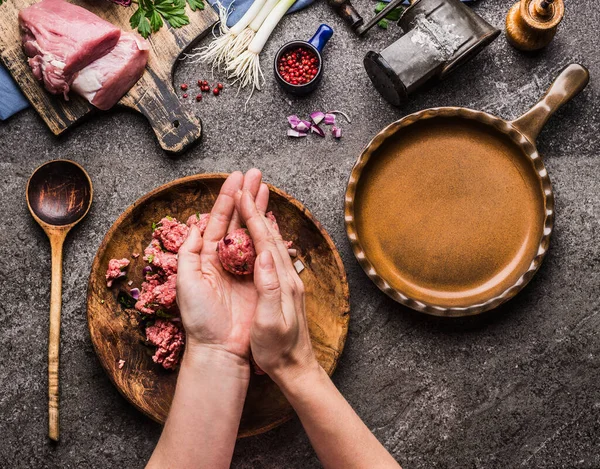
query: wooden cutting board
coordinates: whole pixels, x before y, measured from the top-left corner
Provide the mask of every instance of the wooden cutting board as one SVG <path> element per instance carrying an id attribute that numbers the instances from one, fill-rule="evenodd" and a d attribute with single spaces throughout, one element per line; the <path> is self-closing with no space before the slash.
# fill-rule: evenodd
<path id="1" fill-rule="evenodd" d="M 164 423 L 172 401 L 177 377 L 176 372 L 166 370 L 152 361 L 151 356 L 153 352 L 144 342 L 144 336 L 136 320 L 132 320 L 118 302 L 119 291 L 128 292 L 129 288 L 140 287 L 143 280 L 142 268 L 146 265 L 141 256 L 133 259 L 131 253 L 142 253 L 152 238 L 152 222 L 157 221 L 167 214 L 183 221 L 196 212 L 210 212 L 226 175 L 220 174 L 202 174 L 177 180 L 158 188 L 139 199 L 120 216 L 106 234 L 93 262 L 88 284 L 87 307 L 88 324 L 92 342 L 102 365 L 117 388 L 135 407 L 156 421 Z M 310 333 L 316 357 L 326 372 L 332 375 L 344 347 L 348 329 L 349 315 L 349 291 L 343 264 L 336 248 L 328 234 L 301 203 L 279 189 L 270 186 L 269 209 L 274 212 L 284 239 L 291 241 L 305 267 L 300 276 L 306 288 L 306 310 Z M 239 429 L 239 437 L 261 434 L 293 417 L 293 410 L 277 386 L 269 377 L 252 374 Z M 126 280 L 107 289 L 105 275 L 109 259 L 123 257 L 131 259 Z M 124 366 L 119 368 L 119 360 L 124 360 Z"/>
<path id="2" fill-rule="evenodd" d="M 148 64 L 144 75 L 118 103 L 142 113 L 148 120 L 162 148 L 169 152 L 178 153 L 183 151 L 201 136 L 201 122 L 199 118 L 181 106 L 179 97 L 172 85 L 172 77 L 174 65 L 181 53 L 210 31 L 217 21 L 218 16 L 206 0 L 206 9 L 194 12 L 187 7 L 190 24 L 179 29 L 173 29 L 166 24 L 149 38 L 151 46 Z M 22 50 L 18 22 L 18 11 L 36 2 L 36 0 L 11 0 L 0 5 L 0 57 L 26 96 L 54 134 L 59 135 L 92 111 L 99 112 L 85 100 L 72 93 L 68 102 L 60 96 L 52 95 L 45 90 L 42 83 L 37 81 L 32 73 Z M 131 31 L 129 19 L 137 6 L 124 7 L 102 0 L 76 0 L 71 2 L 86 8 L 125 31 Z"/>

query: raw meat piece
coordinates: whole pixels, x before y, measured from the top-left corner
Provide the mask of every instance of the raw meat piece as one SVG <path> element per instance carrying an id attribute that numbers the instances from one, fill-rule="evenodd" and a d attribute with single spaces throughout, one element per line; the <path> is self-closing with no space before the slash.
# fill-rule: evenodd
<path id="1" fill-rule="evenodd" d="M 165 217 L 161 219 L 153 233 L 153 238 L 160 240 L 165 249 L 173 253 L 177 253 L 179 249 L 187 237 L 188 235 L 189 228 L 174 218 L 170 217 Z"/>
<path id="2" fill-rule="evenodd" d="M 154 324 L 146 328 L 146 336 L 148 341 L 153 345 L 157 347 L 156 351 L 152 358 L 154 362 L 160 364 L 167 369 L 174 369 L 179 362 L 180 357 L 184 344 L 184 334 L 182 330 L 172 322 L 161 319 L 157 319 Z"/>
<path id="3" fill-rule="evenodd" d="M 93 105 L 102 110 L 107 110 L 116 104 L 119 100 L 140 78 L 144 72 L 149 53 L 149 43 L 135 34 L 123 32 L 117 44 L 109 53 L 93 62 L 78 73 L 72 85 L 72 89 L 85 98 Z"/>
<path id="4" fill-rule="evenodd" d="M 111 287 L 114 280 L 122 277 L 126 276 L 125 269 L 129 266 L 130 262 L 128 259 L 124 258 L 122 259 L 111 259 L 109 262 L 107 272 L 105 276 L 107 283 L 107 287 Z"/>
<path id="5" fill-rule="evenodd" d="M 24 52 L 30 58 L 28 62 L 36 78 L 43 81 L 47 90 L 54 94 L 62 93 L 66 99 L 75 74 L 94 61 L 110 52 L 116 45 L 121 35 L 120 29 L 83 8 L 69 3 L 63 0 L 44 0 L 20 11 L 19 22 Z"/>
<path id="6" fill-rule="evenodd" d="M 155 276 L 142 283 L 142 290 L 138 300 L 134 306 L 137 310 L 145 314 L 154 314 L 161 309 L 164 313 L 175 306 L 176 296 L 176 283 L 177 275 L 175 274 L 168 277 L 164 284 Z"/>
<path id="7" fill-rule="evenodd" d="M 210 215 L 210 213 L 196 213 L 195 215 L 191 215 L 187 220 L 186 225 L 191 228 L 194 223 L 200 230 L 201 237 L 203 236 L 207 226 Z"/>
<path id="8" fill-rule="evenodd" d="M 144 260 L 150 263 L 154 266 L 162 269 L 167 276 L 177 273 L 177 267 L 178 259 L 177 254 L 163 251 L 160 243 L 157 239 L 153 239 L 149 246 L 144 250 Z"/>

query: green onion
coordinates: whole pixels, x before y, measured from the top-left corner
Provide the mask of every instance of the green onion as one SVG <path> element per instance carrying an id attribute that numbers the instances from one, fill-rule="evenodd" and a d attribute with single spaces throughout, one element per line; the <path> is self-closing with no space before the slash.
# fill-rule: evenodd
<path id="1" fill-rule="evenodd" d="M 234 83 L 239 81 L 241 89 L 252 84 L 252 90 L 250 97 L 255 89 L 261 90 L 261 79 L 264 84 L 264 76 L 260 64 L 259 55 L 263 49 L 267 41 L 277 25 L 296 0 L 279 0 L 275 7 L 269 12 L 247 49 L 241 54 L 230 62 L 226 69 L 232 78 L 235 78 Z"/>
<path id="2" fill-rule="evenodd" d="M 269 14 L 280 0 L 267 0 L 259 12 L 249 25 L 239 34 L 235 38 L 231 44 L 230 47 L 227 59 L 229 62 L 237 57 L 246 50 L 254 38 L 256 33 L 259 29 Z"/>

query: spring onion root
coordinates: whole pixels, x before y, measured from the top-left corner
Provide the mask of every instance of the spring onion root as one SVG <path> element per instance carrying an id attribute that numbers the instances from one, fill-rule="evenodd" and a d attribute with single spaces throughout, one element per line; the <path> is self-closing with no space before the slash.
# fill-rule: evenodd
<path id="1" fill-rule="evenodd" d="M 268 13 L 262 24 L 246 50 L 228 63 L 226 71 L 230 72 L 230 77 L 235 79 L 234 83 L 239 82 L 240 89 L 250 85 L 252 86 L 251 95 L 255 89 L 261 90 L 261 82 L 264 83 L 264 76 L 260 64 L 259 56 L 272 32 L 291 6 L 295 3 L 295 0 L 279 0 L 272 10 Z"/>
<path id="2" fill-rule="evenodd" d="M 254 38 L 256 33 L 268 15 L 280 0 L 267 0 L 259 12 L 247 27 L 239 34 L 235 38 L 231 44 L 227 59 L 228 63 L 237 57 L 246 50 Z"/>
<path id="3" fill-rule="evenodd" d="M 193 64 L 199 61 L 210 63 L 212 67 L 219 69 L 222 65 L 227 63 L 231 48 L 236 39 L 246 28 L 257 15 L 265 4 L 266 0 L 254 0 L 251 6 L 237 23 L 229 29 L 227 26 L 227 20 L 230 12 L 218 2 L 220 22 L 220 29 L 221 35 L 217 37 L 207 46 L 198 49 L 194 49 L 194 53 L 185 55 Z"/>

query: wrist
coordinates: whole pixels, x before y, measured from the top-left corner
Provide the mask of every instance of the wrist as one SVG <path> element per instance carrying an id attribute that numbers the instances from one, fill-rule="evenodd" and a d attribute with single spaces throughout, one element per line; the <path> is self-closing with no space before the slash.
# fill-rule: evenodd
<path id="1" fill-rule="evenodd" d="M 216 371 L 223 377 L 229 377 L 245 380 L 249 380 L 250 376 L 250 368 L 248 360 L 230 352 L 217 345 L 207 344 L 200 344 L 191 342 L 186 345 L 181 367 L 195 369 L 204 373 Z"/>
<path id="2" fill-rule="evenodd" d="M 272 373 L 271 377 L 286 396 L 300 392 L 307 387 L 309 388 L 320 382 L 324 377 L 328 378 L 327 374 L 320 365 L 316 359 L 301 365 L 288 366 Z"/>

